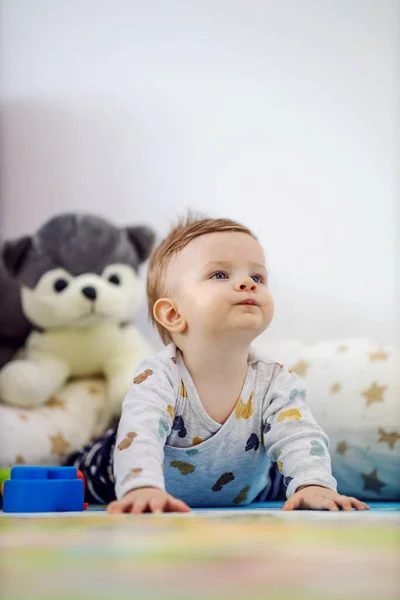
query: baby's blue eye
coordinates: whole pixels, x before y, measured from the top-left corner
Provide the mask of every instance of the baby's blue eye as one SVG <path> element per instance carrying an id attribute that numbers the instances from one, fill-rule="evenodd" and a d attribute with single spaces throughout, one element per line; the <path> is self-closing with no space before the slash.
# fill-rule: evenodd
<path id="1" fill-rule="evenodd" d="M 262 277 L 259 275 L 252 275 L 251 277 L 255 283 L 262 283 Z"/>
<path id="2" fill-rule="evenodd" d="M 226 279 L 227 279 L 227 275 L 223 272 L 217 272 L 212 275 L 212 278 L 221 280 Z"/>

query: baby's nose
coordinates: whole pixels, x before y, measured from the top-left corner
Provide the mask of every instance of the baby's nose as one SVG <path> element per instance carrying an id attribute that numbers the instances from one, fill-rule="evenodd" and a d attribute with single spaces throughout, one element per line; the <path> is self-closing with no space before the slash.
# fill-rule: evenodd
<path id="1" fill-rule="evenodd" d="M 255 291 L 256 289 L 256 285 L 254 281 L 250 279 L 251 280 L 245 281 L 243 280 L 236 283 L 235 286 L 236 291 Z"/>

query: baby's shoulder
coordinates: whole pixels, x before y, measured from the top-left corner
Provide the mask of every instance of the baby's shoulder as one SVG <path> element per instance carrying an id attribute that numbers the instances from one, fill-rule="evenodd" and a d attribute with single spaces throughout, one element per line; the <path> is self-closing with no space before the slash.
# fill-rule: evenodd
<path id="1" fill-rule="evenodd" d="M 266 390 L 272 387 L 278 387 L 285 388 L 292 385 L 299 380 L 298 379 L 297 375 L 288 370 L 285 366 L 261 352 L 252 350 L 248 361 L 256 372 L 256 381 L 258 385 Z"/>
<path id="2" fill-rule="evenodd" d="M 251 348 L 248 360 L 249 365 L 258 373 L 264 374 L 269 373 L 272 375 L 277 372 L 278 372 L 284 368 L 282 364 L 279 363 L 275 360 L 269 357 L 264 353 L 259 350 Z"/>
<path id="3" fill-rule="evenodd" d="M 136 370 L 136 375 L 140 376 L 140 374 L 149 372 L 159 378 L 167 379 L 172 385 L 179 376 L 177 366 L 176 348 L 174 344 L 170 344 L 157 353 L 150 355 L 140 362 Z"/>

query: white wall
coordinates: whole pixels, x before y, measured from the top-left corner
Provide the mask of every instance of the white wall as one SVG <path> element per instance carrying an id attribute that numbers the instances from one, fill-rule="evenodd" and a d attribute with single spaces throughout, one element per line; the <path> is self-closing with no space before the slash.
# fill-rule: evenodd
<path id="1" fill-rule="evenodd" d="M 144 0 L 2 0 L 0 5 L 1 159 L 1 233 L 11 236 L 31 231 L 57 211 L 81 210 L 99 213 L 119 223 L 147 222 L 164 234 L 170 221 L 187 207 L 242 220 L 259 234 L 266 249 L 271 269 L 271 285 L 277 301 L 277 315 L 271 330 L 271 338 L 301 337 L 312 341 L 320 338 L 363 335 L 390 343 L 400 338 L 398 220 L 400 139 L 399 135 L 400 63 L 399 41 L 400 5 L 397 0 Z"/>

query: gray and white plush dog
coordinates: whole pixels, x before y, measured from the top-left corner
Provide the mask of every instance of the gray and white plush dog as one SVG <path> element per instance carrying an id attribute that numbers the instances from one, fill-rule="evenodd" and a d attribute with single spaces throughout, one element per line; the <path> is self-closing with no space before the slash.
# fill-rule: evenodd
<path id="1" fill-rule="evenodd" d="M 24 407 L 36 407 L 45 403 L 62 388 L 68 378 L 86 376 L 101 373 L 107 378 L 110 414 L 116 415 L 120 413 L 122 401 L 131 383 L 133 374 L 138 364 L 149 352 L 149 348 L 131 322 L 133 317 L 143 300 L 142 286 L 138 277 L 138 266 L 148 258 L 156 236 L 150 228 L 143 226 L 119 228 L 101 218 L 89 215 L 63 214 L 52 219 L 42 226 L 36 234 L 5 242 L 2 249 L 3 263 L 9 274 L 19 282 L 23 313 L 33 328 L 26 340 L 23 355 L 7 363 L 0 371 L 0 399 L 9 404 Z"/>
<path id="2" fill-rule="evenodd" d="M 8 272 L 0 256 L 0 368 L 10 360 L 16 352 L 24 343 L 31 329 L 31 325 L 23 313 L 21 303 L 19 284 Z"/>

